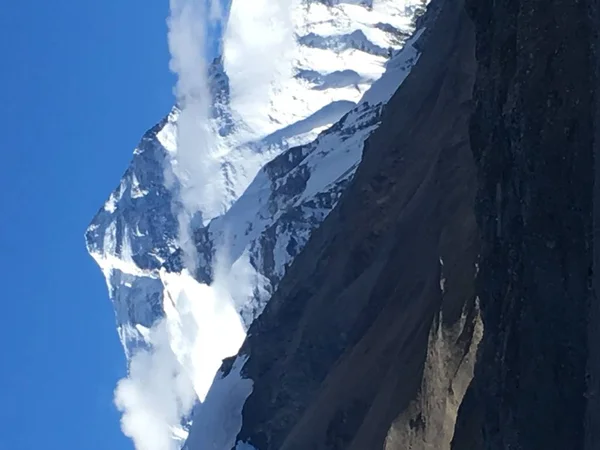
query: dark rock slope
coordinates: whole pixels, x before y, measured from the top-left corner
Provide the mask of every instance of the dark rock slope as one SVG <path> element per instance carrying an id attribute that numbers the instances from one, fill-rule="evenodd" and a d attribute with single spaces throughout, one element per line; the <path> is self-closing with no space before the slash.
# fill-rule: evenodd
<path id="1" fill-rule="evenodd" d="M 339 450 L 392 449 L 450 449 L 457 409 L 472 376 L 476 348 L 482 332 L 474 281 L 479 244 L 473 205 L 476 188 L 476 174 L 468 137 L 468 123 L 472 108 L 471 96 L 475 75 L 474 29 L 461 1 L 445 1 L 427 35 L 420 60 L 386 108 L 380 128 L 367 141 L 362 162 L 355 179 L 334 210 L 294 262 L 261 317 L 253 324 L 241 353 L 249 356 L 243 374 L 254 381 L 254 389 L 243 409 L 243 425 L 238 438 L 261 450 L 335 449 Z"/>
<path id="2" fill-rule="evenodd" d="M 594 43 L 597 26 L 593 1 L 502 0 L 493 2 L 468 0 L 468 9 L 476 25 L 478 70 L 474 96 L 475 105 L 470 134 L 478 171 L 477 216 L 483 242 L 478 288 L 485 330 L 473 383 L 462 406 L 453 446 L 455 450 L 480 449 L 599 449 L 600 443 L 592 433 L 598 432 L 598 359 L 591 358 L 600 343 L 596 298 L 591 298 L 592 265 L 593 153 L 596 85 Z M 588 327 L 592 334 L 588 345 Z"/>
<path id="3" fill-rule="evenodd" d="M 288 271 L 263 315 L 254 323 L 241 352 L 249 357 L 243 372 L 255 385 L 243 409 L 243 424 L 238 438 L 261 450 L 368 450 L 372 449 L 455 450 L 600 450 L 600 306 L 596 294 L 600 277 L 594 277 L 593 263 L 600 260 L 600 251 L 594 240 L 594 202 L 600 198 L 600 182 L 594 187 L 594 169 L 600 111 L 597 106 L 599 9 L 593 0 L 464 0 L 446 0 L 429 30 L 420 60 L 387 107 L 380 127 L 366 143 L 364 157 L 352 185 Z"/>

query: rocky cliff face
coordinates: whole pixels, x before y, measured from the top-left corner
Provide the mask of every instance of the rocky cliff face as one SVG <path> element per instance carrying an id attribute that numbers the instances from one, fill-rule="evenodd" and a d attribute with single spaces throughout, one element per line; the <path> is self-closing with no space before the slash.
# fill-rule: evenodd
<path id="1" fill-rule="evenodd" d="M 474 29 L 460 2 L 447 2 L 431 5 L 439 9 L 417 65 L 384 110 L 381 126 L 367 141 L 361 165 L 351 186 L 290 268 L 262 316 L 252 326 L 240 355 L 248 358 L 241 374 L 254 382 L 253 391 L 243 407 L 243 425 L 237 439 L 259 450 L 403 448 L 449 449 L 457 408 L 471 379 L 477 346 L 482 330 L 474 284 L 479 243 L 473 205 L 476 190 L 475 168 L 469 144 L 468 125 L 471 112 L 471 95 L 475 74 Z"/>
<path id="2" fill-rule="evenodd" d="M 472 147 L 478 167 L 477 217 L 483 240 L 478 287 L 485 329 L 475 376 L 461 411 L 453 449 L 583 449 L 585 436 L 598 427 L 597 416 L 585 424 L 586 403 L 598 395 L 596 386 L 587 391 L 586 380 L 597 382 L 597 362 L 591 361 L 590 372 L 586 367 L 592 348 L 598 346 L 597 338 L 588 342 L 588 325 L 595 334 L 598 316 L 590 311 L 596 301 L 591 292 L 592 259 L 593 155 L 597 82 L 595 71 L 595 29 L 592 2 L 543 2 L 528 0 L 487 3 L 468 0 L 468 9 L 476 25 L 478 72 L 474 96 L 475 108 L 470 129 Z M 596 441 L 586 448 L 599 448 Z"/>
<path id="3" fill-rule="evenodd" d="M 486 2 L 447 0 L 441 7 L 418 64 L 384 110 L 381 126 L 366 142 L 364 157 L 353 182 L 286 274 L 263 315 L 254 324 L 235 364 L 245 363 L 241 375 L 253 383 L 253 390 L 244 405 L 238 448 L 301 450 L 306 449 L 599 449 L 600 309 L 594 290 L 593 257 L 598 254 L 593 238 L 594 185 L 594 154 L 597 124 L 597 8 L 590 2 L 545 2 L 529 0 Z M 224 380 L 231 362 L 224 366 Z"/>

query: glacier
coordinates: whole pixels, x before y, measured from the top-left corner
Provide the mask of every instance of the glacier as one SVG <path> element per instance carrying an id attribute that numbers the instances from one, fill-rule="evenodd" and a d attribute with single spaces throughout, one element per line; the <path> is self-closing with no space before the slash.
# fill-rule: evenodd
<path id="1" fill-rule="evenodd" d="M 223 359 L 236 353 L 250 324 L 259 315 L 290 264 L 339 199 L 361 160 L 365 140 L 377 128 L 383 108 L 418 59 L 418 41 L 424 29 L 415 30 L 415 18 L 425 4 L 420 0 L 293 0 L 274 2 L 233 0 L 227 13 L 219 54 L 206 68 L 206 93 L 209 97 L 205 126 L 210 134 L 210 155 L 198 148 L 201 171 L 191 170 L 180 150 L 182 118 L 186 105 L 179 101 L 162 121 L 147 131 L 134 151 L 131 163 L 115 189 L 93 219 L 86 232 L 87 249 L 102 270 L 114 308 L 119 336 L 130 364 L 135 355 L 153 347 L 152 332 L 157 323 L 167 323 L 168 347 L 187 374 L 201 403 L 197 405 L 187 448 L 231 448 L 239 426 L 233 412 L 251 392 L 251 381 L 240 379 L 242 360 L 236 360 L 229 374 L 216 374 Z M 173 448 L 180 448 L 187 437 L 190 419 L 183 413 L 178 427 L 172 427 Z M 268 30 L 255 39 L 257 27 Z M 215 423 L 230 424 L 218 431 Z"/>

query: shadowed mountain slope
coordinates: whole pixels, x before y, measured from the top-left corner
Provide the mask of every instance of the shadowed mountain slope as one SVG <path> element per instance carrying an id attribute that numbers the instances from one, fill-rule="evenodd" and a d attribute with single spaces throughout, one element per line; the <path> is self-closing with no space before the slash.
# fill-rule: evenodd
<path id="1" fill-rule="evenodd" d="M 474 379 L 460 411 L 453 448 L 457 450 L 484 449 L 572 450 L 600 448 L 598 397 L 599 364 L 598 347 L 600 343 L 597 299 L 592 294 L 592 229 L 594 150 L 597 122 L 597 1 L 558 1 L 512 0 L 493 3 L 467 0 L 468 10 L 476 25 L 478 70 L 474 94 L 475 108 L 470 127 L 471 142 L 478 169 L 477 217 L 483 240 L 478 287 L 485 329 Z"/>
<path id="2" fill-rule="evenodd" d="M 242 374 L 254 381 L 254 389 L 243 408 L 243 426 L 237 438 L 259 450 L 352 449 L 449 449 L 457 408 L 472 376 L 475 351 L 482 332 L 474 286 L 478 241 L 473 205 L 475 189 L 475 169 L 467 135 L 475 70 L 473 28 L 461 2 L 449 1 L 443 4 L 423 44 L 421 59 L 384 110 L 381 126 L 367 141 L 362 162 L 351 186 L 290 268 L 264 312 L 251 327 L 241 353 L 249 357 Z"/>

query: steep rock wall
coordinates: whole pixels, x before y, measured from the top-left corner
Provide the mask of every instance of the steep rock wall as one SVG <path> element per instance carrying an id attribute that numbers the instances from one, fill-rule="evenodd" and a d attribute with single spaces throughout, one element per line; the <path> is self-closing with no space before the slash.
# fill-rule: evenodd
<path id="1" fill-rule="evenodd" d="M 252 326 L 241 354 L 249 357 L 242 374 L 254 381 L 254 390 L 244 406 L 242 429 L 238 438 L 259 450 L 405 448 L 422 449 L 446 449 L 450 446 L 457 409 L 472 375 L 475 351 L 482 332 L 474 283 L 479 244 L 474 214 L 475 170 L 467 134 L 474 74 L 474 31 L 460 1 L 445 1 L 425 43 L 420 61 L 384 110 L 381 126 L 366 143 L 363 161 L 353 181 L 335 209 L 315 233 L 287 273 L 262 316 Z"/>
<path id="2" fill-rule="evenodd" d="M 503 0 L 494 2 L 467 0 L 467 7 L 477 29 L 477 77 L 474 94 L 475 108 L 470 128 L 471 143 L 478 170 L 477 217 L 483 240 L 478 287 L 485 329 L 474 380 L 461 408 L 453 449 L 582 449 L 584 444 L 587 388 L 588 330 L 598 328 L 589 306 L 594 305 L 591 293 L 592 255 L 592 210 L 594 115 L 597 80 L 595 74 L 593 16 L 592 2 L 574 1 Z M 587 448 L 599 448 L 597 442 Z M 587 426 L 589 432 L 597 423 Z"/>

